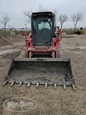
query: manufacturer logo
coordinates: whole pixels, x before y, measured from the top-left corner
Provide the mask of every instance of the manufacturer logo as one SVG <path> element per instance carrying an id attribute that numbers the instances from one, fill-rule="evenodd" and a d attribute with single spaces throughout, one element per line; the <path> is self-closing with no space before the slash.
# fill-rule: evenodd
<path id="1" fill-rule="evenodd" d="M 18 97 L 10 99 L 4 101 L 3 106 L 3 107 L 9 111 L 16 112 L 27 112 L 33 110 L 37 107 L 37 103 L 33 100 L 28 98 L 22 97 Z"/>

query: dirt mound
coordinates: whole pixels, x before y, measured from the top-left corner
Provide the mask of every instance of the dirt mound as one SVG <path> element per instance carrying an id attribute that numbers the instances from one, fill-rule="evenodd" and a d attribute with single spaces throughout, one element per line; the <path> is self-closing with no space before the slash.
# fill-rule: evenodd
<path id="1" fill-rule="evenodd" d="M 12 50 L 8 50 L 0 52 L 0 56 L 4 58 L 5 59 L 6 58 L 7 59 L 11 58 L 16 57 L 20 54 L 21 51 L 18 49 L 10 49 Z"/>
<path id="2" fill-rule="evenodd" d="M 15 42 L 24 42 L 24 36 L 20 35 L 7 35 L 5 34 L 1 35 L 0 33 L 0 46 L 9 45 L 11 45 Z"/>

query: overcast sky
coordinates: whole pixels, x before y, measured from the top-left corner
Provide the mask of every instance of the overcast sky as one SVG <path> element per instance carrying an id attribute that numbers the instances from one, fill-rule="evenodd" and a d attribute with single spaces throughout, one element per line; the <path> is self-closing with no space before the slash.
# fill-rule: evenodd
<path id="1" fill-rule="evenodd" d="M 83 15 L 83 21 L 78 23 L 78 27 L 86 27 L 86 0 L 0 0 L 0 18 L 5 15 L 8 15 L 10 17 L 10 21 L 8 25 L 7 26 L 7 27 L 11 26 L 9 27 L 17 28 L 21 28 L 25 27 L 25 24 L 27 24 L 27 28 L 29 26 L 27 22 L 27 18 L 24 15 L 24 11 L 27 11 L 33 9 L 33 11 L 36 11 L 39 7 L 41 4 L 41 7 L 48 9 L 50 11 L 54 11 L 52 10 L 57 9 L 58 13 L 58 15 L 63 14 L 64 14 L 68 15 L 69 21 L 64 24 L 63 27 L 66 28 L 66 27 L 69 28 L 73 27 L 73 25 L 70 18 L 72 14 L 74 14 L 78 12 L 81 12 Z M 3 26 L 0 22 L 0 28 L 4 27 Z M 59 23 L 57 20 L 57 25 L 59 25 Z"/>

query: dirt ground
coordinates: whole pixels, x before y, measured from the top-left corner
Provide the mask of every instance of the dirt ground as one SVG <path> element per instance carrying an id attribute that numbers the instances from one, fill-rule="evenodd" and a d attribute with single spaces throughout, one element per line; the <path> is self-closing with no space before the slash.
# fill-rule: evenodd
<path id="1" fill-rule="evenodd" d="M 18 57 L 17 56 L 21 57 L 24 56 L 24 37 L 20 36 L 15 36 L 17 37 L 11 36 L 7 36 L 9 37 L 4 36 L 0 36 L 0 115 L 86 115 L 86 36 L 84 35 L 75 35 L 71 37 L 67 36 L 61 40 L 61 47 L 64 54 L 64 57 L 68 57 L 71 58 L 72 67 L 73 73 L 75 79 L 76 85 L 76 90 L 74 90 L 70 87 L 67 87 L 66 91 L 65 89 L 64 91 L 63 87 L 57 87 L 57 89 L 55 91 L 52 86 L 49 86 L 48 89 L 45 89 L 44 86 L 40 86 L 37 90 L 35 87 L 36 86 L 30 86 L 32 87 L 28 88 L 23 85 L 22 87 L 17 87 L 19 86 L 15 85 L 12 87 L 10 87 L 10 85 L 3 87 L 4 80 L 4 76 L 5 76 L 7 72 L 12 59 L 14 56 Z M 19 113 L 11 112 L 7 110 L 3 107 L 3 102 L 8 99 L 14 98 L 15 97 L 23 97 L 30 98 L 36 101 L 37 105 L 37 108 L 34 110 L 29 112 L 21 113 L 21 112 Z M 5 40 L 1 39 L 4 38 Z M 17 40 L 14 40 L 15 39 Z"/>

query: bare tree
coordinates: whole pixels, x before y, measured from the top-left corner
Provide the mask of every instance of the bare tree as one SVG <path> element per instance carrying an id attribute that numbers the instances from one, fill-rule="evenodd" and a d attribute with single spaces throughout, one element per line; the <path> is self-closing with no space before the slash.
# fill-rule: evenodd
<path id="1" fill-rule="evenodd" d="M 37 11 L 40 12 L 44 12 L 48 10 L 40 5 Z"/>
<path id="2" fill-rule="evenodd" d="M 9 21 L 10 21 L 10 17 L 9 19 L 8 15 L 5 15 L 5 17 L 4 15 L 0 21 L 4 26 L 5 32 L 6 30 L 6 26 Z"/>
<path id="3" fill-rule="evenodd" d="M 27 10 L 29 11 L 25 11 L 24 14 L 28 19 L 27 22 L 31 22 L 31 15 L 33 11 L 31 10 Z"/>
<path id="4" fill-rule="evenodd" d="M 33 11 L 34 10 L 30 9 L 32 10 L 24 11 L 24 15 L 29 19 L 26 21 L 31 22 L 31 15 Z M 37 11 L 38 12 L 43 12 L 47 11 L 47 9 L 42 7 L 41 5 L 40 5 Z"/>
<path id="5" fill-rule="evenodd" d="M 62 15 L 59 15 L 59 21 L 61 26 L 61 30 L 62 28 L 64 23 L 68 20 L 68 16 L 64 14 L 60 14 Z"/>
<path id="6" fill-rule="evenodd" d="M 79 22 L 83 20 L 83 16 L 82 13 L 78 12 L 77 13 L 72 15 L 71 18 L 72 21 L 74 26 L 74 31 L 76 31 L 76 27 L 78 23 Z"/>

